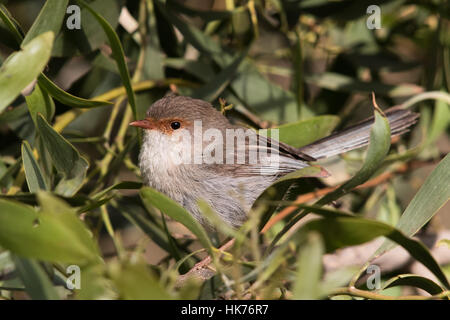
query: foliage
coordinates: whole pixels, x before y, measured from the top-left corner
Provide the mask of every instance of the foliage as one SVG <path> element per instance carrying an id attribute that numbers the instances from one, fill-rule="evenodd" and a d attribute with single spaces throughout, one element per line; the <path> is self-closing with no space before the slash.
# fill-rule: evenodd
<path id="1" fill-rule="evenodd" d="M 43 299 L 255 299 L 310 299 L 356 297 L 371 299 L 392 299 L 386 289 L 400 286 L 424 289 L 434 299 L 450 297 L 448 276 L 423 243 L 411 237 L 423 228 L 450 198 L 450 157 L 435 141 L 446 141 L 450 116 L 450 26 L 448 1 L 389 0 L 381 2 L 382 28 L 371 30 L 366 26 L 368 1 L 210 0 L 199 7 L 190 1 L 162 0 L 74 0 L 6 1 L 0 5 L 0 218 L 0 299 L 24 298 Z M 359 150 L 327 164 L 332 167 L 337 162 L 346 179 L 325 180 L 319 167 L 306 168 L 280 179 L 264 192 L 252 208 L 248 220 L 238 231 L 226 226 L 205 202 L 199 205 L 218 233 L 205 230 L 185 209 L 157 191 L 142 185 L 137 160 L 142 134 L 128 123 L 143 118 L 148 107 L 169 90 L 206 100 L 219 107 L 219 97 L 234 106 L 226 114 L 235 121 L 255 128 L 279 128 L 280 140 L 298 148 L 325 136 L 334 130 L 374 113 L 375 119 L 367 152 Z M 421 262 L 433 275 L 433 279 L 397 270 L 384 278 L 382 287 L 372 292 L 359 279 L 375 257 L 399 245 L 404 248 L 414 260 Z M 373 110 L 369 92 L 375 92 L 379 105 L 413 108 L 421 114 L 420 124 L 398 141 L 391 141 L 388 123 L 381 111 Z M 364 263 L 327 272 L 322 257 L 339 249 L 365 243 L 382 236 L 388 240 Z M 69 29 L 67 5 L 77 5 L 81 10 L 81 29 Z M 71 264 L 81 268 L 81 287 L 70 291 L 66 285 Z M 123 232 L 131 226 L 141 231 L 141 240 L 126 246 Z M 417 186 L 413 169 L 438 164 Z M 148 240 L 164 252 L 144 252 Z M 323 196 L 310 206 L 300 199 L 317 199 L 315 192 Z M 112 242 L 114 254 L 106 254 L 105 241 Z M 398 187 L 407 185 L 410 191 L 407 195 Z M 182 237 L 180 224 L 188 229 Z M 338 211 L 331 203 L 343 206 Z"/>

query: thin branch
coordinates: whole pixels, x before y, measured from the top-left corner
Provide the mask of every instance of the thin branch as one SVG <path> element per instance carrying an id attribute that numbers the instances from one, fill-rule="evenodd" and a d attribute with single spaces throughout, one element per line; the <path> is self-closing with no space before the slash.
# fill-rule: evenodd
<path id="1" fill-rule="evenodd" d="M 439 294 L 431 296 L 421 296 L 417 295 L 401 296 L 389 296 L 369 291 L 361 290 L 354 287 L 345 287 L 343 288 L 337 288 L 331 292 L 330 296 L 343 295 L 348 295 L 356 297 L 360 297 L 368 299 L 377 300 L 428 300 L 441 299 L 447 297 L 450 293 L 450 291 L 444 291 Z"/>

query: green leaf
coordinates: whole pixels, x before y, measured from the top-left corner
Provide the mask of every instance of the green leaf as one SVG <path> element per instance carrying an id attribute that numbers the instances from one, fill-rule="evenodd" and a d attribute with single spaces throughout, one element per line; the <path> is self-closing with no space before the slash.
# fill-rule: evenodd
<path id="1" fill-rule="evenodd" d="M 90 108 L 102 106 L 107 105 L 112 105 L 112 103 L 108 101 L 86 99 L 82 98 L 72 95 L 65 91 L 60 88 L 49 79 L 42 73 L 38 79 L 38 84 L 43 88 L 53 97 L 60 102 L 68 106 L 79 108 Z"/>
<path id="2" fill-rule="evenodd" d="M 56 262 L 74 263 L 82 265 L 99 261 L 99 252 L 88 231 L 84 225 L 78 218 L 73 210 L 60 200 L 53 197 L 46 193 L 39 192 L 38 196 L 41 209 L 38 213 L 31 207 L 12 201 L 0 199 L 0 245 L 14 253 L 25 257 Z"/>
<path id="3" fill-rule="evenodd" d="M 311 221 L 304 226 L 305 230 L 313 230 L 321 232 L 328 253 L 343 247 L 356 245 L 370 241 L 380 236 L 384 236 L 400 245 L 408 251 L 410 255 L 429 269 L 442 283 L 445 287 L 450 288 L 449 282 L 436 261 L 425 246 L 419 241 L 409 238 L 396 228 L 381 222 L 367 219 L 356 216 L 352 216 L 337 210 L 327 209 L 315 206 L 310 206 L 300 205 L 298 206 L 325 217 L 324 219 L 319 219 Z M 306 232 L 303 230 L 297 233 Z"/>
<path id="4" fill-rule="evenodd" d="M 99 26 L 95 18 L 90 14 L 86 8 L 81 8 L 81 30 L 74 29 L 62 28 L 60 33 L 56 39 L 55 42 L 52 56 L 63 57 L 71 57 L 89 54 L 99 49 L 108 40 L 107 35 L 99 30 Z M 116 29 L 119 23 L 119 19 L 120 13 L 123 3 L 109 0 L 94 0 L 89 2 L 89 6 L 97 12 L 101 12 L 103 18 L 108 21 L 111 26 Z"/>
<path id="5" fill-rule="evenodd" d="M 162 51 L 160 46 L 160 42 L 158 36 L 157 20 L 156 19 L 153 3 L 153 1 L 147 1 L 148 13 L 148 34 L 152 35 L 149 40 L 144 52 L 145 52 L 145 56 L 144 73 L 147 77 L 147 79 L 151 79 L 158 80 L 164 78 L 164 68 Z"/>
<path id="6" fill-rule="evenodd" d="M 407 235 L 412 236 L 430 220 L 434 215 L 450 198 L 450 154 L 448 154 L 441 161 L 428 177 L 425 182 L 414 197 L 402 215 L 396 227 Z M 378 255 L 396 247 L 392 242 L 384 242 L 375 254 Z"/>
<path id="7" fill-rule="evenodd" d="M 118 290 L 120 297 L 126 300 L 170 300 L 174 298 L 161 286 L 155 275 L 152 274 L 150 269 L 143 263 L 132 264 L 128 263 L 124 263 L 120 265 L 116 264 L 112 265 L 110 273 L 113 281 Z"/>
<path id="8" fill-rule="evenodd" d="M 244 103 L 248 107 L 262 117 L 263 119 L 275 122 L 289 122 L 294 119 L 298 119 L 298 108 L 295 96 L 290 92 L 283 89 L 276 84 L 272 83 L 263 76 L 249 59 L 245 59 L 238 70 L 238 76 L 229 84 L 235 93 Z M 216 56 L 216 61 L 221 57 Z"/>
<path id="9" fill-rule="evenodd" d="M 155 3 L 160 10 L 168 21 L 172 24 L 181 32 L 188 42 L 192 44 L 196 49 L 203 53 L 209 54 L 213 53 L 220 54 L 227 54 L 221 50 L 221 46 L 215 41 L 193 25 L 185 22 L 180 19 L 172 13 L 170 9 L 163 5 L 162 0 L 156 0 Z"/>
<path id="10" fill-rule="evenodd" d="M 181 69 L 203 81 L 206 82 L 213 78 L 215 73 L 213 67 L 209 64 L 201 61 L 195 60 L 191 60 L 179 58 L 164 58 L 164 64 L 165 66 L 177 69 Z"/>
<path id="11" fill-rule="evenodd" d="M 286 263 L 286 256 L 289 249 L 289 243 L 285 242 L 276 248 L 251 271 L 244 276 L 241 280 L 244 281 L 248 281 L 252 280 L 256 278 L 255 286 L 259 283 L 263 283 L 269 279 L 270 279 L 274 272 L 276 272 L 282 264 Z M 301 238 L 301 236 L 298 237 Z"/>
<path id="12" fill-rule="evenodd" d="M 10 184 L 12 184 L 13 177 L 15 174 L 21 167 L 22 162 L 21 159 L 17 159 L 14 164 L 10 165 L 6 171 L 0 176 L 0 187 L 4 187 L 9 188 Z"/>
<path id="13" fill-rule="evenodd" d="M 157 191 L 153 189 L 148 187 L 141 188 L 140 194 L 143 201 L 155 207 L 173 219 L 179 222 L 189 229 L 198 239 L 207 250 L 211 253 L 212 251 L 212 245 L 208 236 L 205 231 L 199 223 L 193 218 L 191 214 L 176 202 Z"/>
<path id="14" fill-rule="evenodd" d="M 22 44 L 22 46 L 26 45 L 36 37 L 46 32 L 51 31 L 56 36 L 60 30 L 64 17 L 66 13 L 66 9 L 69 1 L 67 0 L 47 0 L 45 3 L 38 16 L 24 38 Z"/>
<path id="15" fill-rule="evenodd" d="M 31 94 L 25 97 L 29 112 L 35 124 L 36 124 L 36 118 L 38 113 L 40 113 L 50 122 L 55 112 L 55 106 L 53 101 L 47 93 L 47 92 L 42 90 L 40 85 L 38 83 Z"/>
<path id="16" fill-rule="evenodd" d="M 339 122 L 339 117 L 331 115 L 324 115 L 320 116 L 309 118 L 309 119 L 283 125 L 275 128 L 279 130 L 279 140 L 292 146 L 299 148 L 308 144 L 316 141 L 331 134 L 333 130 Z M 273 129 L 268 129 L 268 136 L 271 136 L 269 132 Z"/>
<path id="17" fill-rule="evenodd" d="M 42 173 L 38 163 L 34 157 L 32 149 L 27 141 L 23 141 L 22 146 L 22 157 L 25 174 L 29 190 L 31 193 L 35 193 L 39 190 L 48 190 L 48 185 L 47 187 L 46 181 Z"/>
<path id="18" fill-rule="evenodd" d="M 297 261 L 297 271 L 293 291 L 293 299 L 318 299 L 320 296 L 320 282 L 322 274 L 322 257 L 324 253 L 324 245 L 319 233 L 312 232 L 307 235 L 305 243 L 301 246 Z"/>
<path id="19" fill-rule="evenodd" d="M 434 295 L 438 294 L 444 291 L 444 289 L 436 283 L 430 279 L 412 274 L 403 274 L 394 277 L 385 282 L 383 286 L 383 290 L 386 289 L 397 286 L 410 286 L 422 289 L 429 293 L 429 294 Z"/>
<path id="20" fill-rule="evenodd" d="M 326 278 L 321 282 L 320 289 L 321 297 L 325 297 L 336 289 L 340 287 L 346 286 L 352 279 L 357 272 L 358 272 L 359 268 L 358 266 L 349 266 L 347 267 L 343 267 L 326 273 Z"/>
<path id="21" fill-rule="evenodd" d="M 336 190 L 328 194 L 318 201 L 318 204 L 326 204 L 340 197 L 357 186 L 367 181 L 375 172 L 379 167 L 389 150 L 391 140 L 389 122 L 385 116 L 380 114 L 376 109 L 375 112 L 375 121 L 371 129 L 369 146 L 365 160 L 362 167 L 355 175 L 355 176 L 341 186 Z"/>
<path id="22" fill-rule="evenodd" d="M 90 232 L 76 214 L 75 215 L 76 210 L 67 205 L 67 203 L 52 195 L 50 193 L 41 191 L 42 192 L 38 192 L 38 202 L 41 208 L 41 212 L 50 217 L 57 219 L 60 223 L 62 227 L 69 229 L 74 238 L 77 238 L 77 240 L 90 254 L 95 260 L 98 256 L 98 248 L 91 235 Z"/>
<path id="23" fill-rule="evenodd" d="M 140 213 L 142 207 L 132 207 L 119 205 L 118 208 L 122 215 L 137 227 L 139 228 L 162 249 L 168 252 L 172 250 L 168 240 L 167 235 L 164 231 L 162 226 L 157 225 L 154 221 L 152 221 L 145 215 Z"/>
<path id="24" fill-rule="evenodd" d="M 134 117 L 136 118 L 136 105 L 134 92 L 131 85 L 130 75 L 129 74 L 127 65 L 125 61 L 125 57 L 123 49 L 118 36 L 114 30 L 108 22 L 85 2 L 81 0 L 76 0 L 80 5 L 88 10 L 95 18 L 100 25 L 107 36 L 113 53 L 113 57 L 117 64 L 122 81 L 127 93 L 128 101 L 132 109 Z"/>
<path id="25" fill-rule="evenodd" d="M 4 23 L 12 34 L 17 44 L 20 44 L 23 38 L 22 35 L 16 27 L 16 23 L 9 13 L 6 8 L 3 4 L 0 4 L 0 18 Z"/>
<path id="26" fill-rule="evenodd" d="M 53 32 L 47 32 L 37 37 L 24 46 L 22 50 L 14 53 L 4 62 L 0 69 L 0 113 L 20 94 L 20 92 L 34 80 L 45 67 L 49 59 L 54 38 Z"/>
<path id="27" fill-rule="evenodd" d="M 435 105 L 433 117 L 431 127 L 429 132 L 426 138 L 425 144 L 429 145 L 435 141 L 446 129 L 450 124 L 450 105 L 443 100 L 435 100 Z"/>
<path id="28" fill-rule="evenodd" d="M 46 91 L 57 100 L 64 104 L 74 107 L 84 108 L 88 108 L 101 106 L 106 105 L 110 105 L 113 103 L 106 101 L 85 99 L 72 95 L 61 89 L 49 79 L 48 79 L 42 72 L 38 78 L 38 84 Z M 22 36 L 15 26 L 8 13 L 6 9 L 2 6 L 0 6 L 0 17 L 7 25 L 10 31 L 15 34 L 17 39 L 17 43 L 20 44 L 22 40 Z M 47 115 L 47 113 L 40 111 L 45 115 Z M 52 117 L 46 117 L 48 120 Z"/>
<path id="29" fill-rule="evenodd" d="M 207 84 L 200 88 L 199 88 L 192 93 L 192 97 L 208 101 L 210 102 L 216 99 L 223 91 L 232 80 L 236 73 L 238 68 L 242 62 L 246 55 L 246 51 L 244 53 L 238 56 L 231 64 L 227 66 L 222 70 L 212 79 Z"/>
<path id="30" fill-rule="evenodd" d="M 88 163 L 70 143 L 51 127 L 41 115 L 38 115 L 37 122 L 38 129 L 42 137 L 42 141 L 45 147 L 48 151 L 56 170 L 63 175 L 61 180 L 56 188 L 56 192 L 65 196 L 71 196 L 76 193 L 81 186 L 86 175 L 86 172 L 88 168 Z"/>
<path id="31" fill-rule="evenodd" d="M 31 299 L 36 300 L 59 300 L 61 299 L 58 294 L 49 278 L 44 269 L 35 259 L 31 259 L 22 258 L 15 256 L 13 258 L 16 270 L 23 283 L 25 287 L 26 292 L 30 295 Z"/>
<path id="32" fill-rule="evenodd" d="M 15 122 L 19 122 L 29 114 L 28 108 L 27 108 L 26 104 L 20 104 L 20 105 L 14 108 L 9 109 L 0 114 L 0 125 L 10 125 L 10 124 Z"/>
<path id="33" fill-rule="evenodd" d="M 92 199 L 99 199 L 101 198 L 108 193 L 113 190 L 132 189 L 139 189 L 142 187 L 142 183 L 137 182 L 133 181 L 124 181 L 117 183 L 99 192 L 93 196 L 92 195 Z"/>

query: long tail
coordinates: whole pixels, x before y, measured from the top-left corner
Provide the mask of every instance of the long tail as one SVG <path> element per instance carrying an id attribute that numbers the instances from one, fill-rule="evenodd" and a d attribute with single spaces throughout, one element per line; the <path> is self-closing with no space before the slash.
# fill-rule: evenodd
<path id="1" fill-rule="evenodd" d="M 370 137 L 370 133 L 371 127 L 374 121 L 374 116 L 363 121 L 315 142 L 299 149 L 300 151 L 317 159 L 333 156 L 368 145 Z M 389 121 L 391 132 L 391 137 L 397 136 L 409 131 L 409 127 L 416 123 L 419 116 L 419 114 L 407 110 L 394 107 L 385 111 L 385 113 Z"/>

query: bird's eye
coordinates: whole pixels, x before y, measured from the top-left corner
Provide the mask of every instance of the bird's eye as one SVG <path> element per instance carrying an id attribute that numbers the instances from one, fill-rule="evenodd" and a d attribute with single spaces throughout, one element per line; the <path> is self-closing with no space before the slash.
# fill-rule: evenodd
<path id="1" fill-rule="evenodd" d="M 171 125 L 170 123 L 172 129 L 175 130 L 179 129 L 181 126 L 180 122 L 176 121 L 172 122 L 171 121 Z"/>

